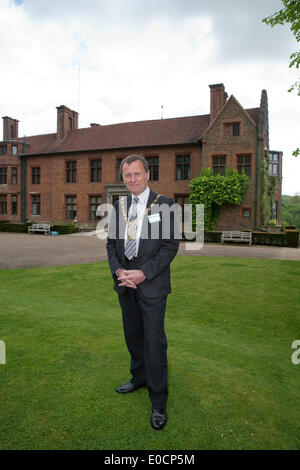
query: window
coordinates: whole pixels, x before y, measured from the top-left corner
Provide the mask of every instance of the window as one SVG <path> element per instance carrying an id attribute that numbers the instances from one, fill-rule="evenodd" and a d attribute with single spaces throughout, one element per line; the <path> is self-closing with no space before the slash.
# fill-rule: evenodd
<path id="1" fill-rule="evenodd" d="M 75 161 L 67 161 L 66 164 L 66 182 L 69 183 L 76 183 L 76 178 L 77 162 Z"/>
<path id="2" fill-rule="evenodd" d="M 232 131 L 233 131 L 232 135 L 235 136 L 239 136 L 240 134 L 240 124 L 238 123 L 236 123 L 232 125 Z"/>
<path id="3" fill-rule="evenodd" d="M 7 155 L 7 145 L 1 145 L 0 148 L 0 155 Z"/>
<path id="4" fill-rule="evenodd" d="M 121 168 L 120 166 L 123 159 L 124 158 L 118 158 L 117 161 L 117 181 L 123 181 L 122 172 L 121 173 Z"/>
<path id="5" fill-rule="evenodd" d="M 12 145 L 12 155 L 17 155 L 18 153 L 18 146 L 16 145 Z"/>
<path id="6" fill-rule="evenodd" d="M 220 156 L 213 156 L 213 170 L 214 174 L 216 174 L 225 175 L 226 169 L 226 156 L 222 155 Z"/>
<path id="7" fill-rule="evenodd" d="M 224 124 L 225 130 L 224 134 L 225 134 L 226 137 L 239 136 L 240 136 L 240 123 L 230 123 L 228 124 Z"/>
<path id="8" fill-rule="evenodd" d="M 77 197 L 75 196 L 66 196 L 66 217 L 68 220 L 72 220 L 76 217 L 77 211 Z"/>
<path id="9" fill-rule="evenodd" d="M 243 218 L 250 218 L 251 216 L 251 209 L 247 208 L 245 209 L 243 209 Z"/>
<path id="10" fill-rule="evenodd" d="M 190 155 L 178 155 L 176 158 L 176 180 L 186 180 L 190 179 Z"/>
<path id="11" fill-rule="evenodd" d="M 96 160 L 90 160 L 90 181 L 93 182 L 101 182 L 102 178 L 102 160 L 100 159 Z"/>
<path id="12" fill-rule="evenodd" d="M 40 184 L 40 167 L 33 167 L 32 170 L 32 184 Z"/>
<path id="13" fill-rule="evenodd" d="M 0 214 L 2 215 L 6 215 L 7 213 L 7 195 L 0 195 Z"/>
<path id="14" fill-rule="evenodd" d="M 40 215 L 40 195 L 33 195 L 32 198 L 32 215 Z"/>
<path id="15" fill-rule="evenodd" d="M 238 155 L 237 164 L 238 173 L 241 174 L 244 172 L 249 177 L 251 177 L 251 155 Z"/>
<path id="16" fill-rule="evenodd" d="M 185 204 L 189 204 L 189 196 L 188 194 L 185 194 L 181 195 L 177 195 L 174 197 L 175 203 L 181 205 L 182 229 L 184 229 L 184 224 L 189 222 L 189 219 L 186 220 L 187 214 L 184 210 L 184 206 Z"/>
<path id="17" fill-rule="evenodd" d="M 159 177 L 159 158 L 156 156 L 152 157 L 146 157 L 146 159 L 148 163 L 150 179 L 152 181 L 158 181 Z"/>
<path id="18" fill-rule="evenodd" d="M 276 219 L 277 221 L 278 215 L 278 202 L 276 201 L 271 205 L 270 210 L 271 208 L 270 213 L 270 219 Z"/>
<path id="19" fill-rule="evenodd" d="M 96 220 L 97 218 L 96 214 L 98 205 L 101 205 L 101 200 L 102 200 L 101 196 L 90 196 L 90 220 Z"/>
<path id="20" fill-rule="evenodd" d="M 14 195 L 14 193 L 11 197 L 12 211 L 12 215 L 17 215 L 17 195 Z"/>
<path id="21" fill-rule="evenodd" d="M 0 167 L 0 184 L 7 184 L 7 167 Z"/>
<path id="22" fill-rule="evenodd" d="M 11 184 L 16 185 L 18 181 L 18 168 L 16 167 L 12 167 L 11 178 Z"/>
<path id="23" fill-rule="evenodd" d="M 279 154 L 274 152 L 275 153 L 270 152 L 269 155 L 269 175 L 272 176 L 278 176 L 279 172 Z"/>

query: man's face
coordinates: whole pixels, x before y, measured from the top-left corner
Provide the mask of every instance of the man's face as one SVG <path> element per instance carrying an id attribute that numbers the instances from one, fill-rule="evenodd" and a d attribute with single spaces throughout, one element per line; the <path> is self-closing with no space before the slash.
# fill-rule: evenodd
<path id="1" fill-rule="evenodd" d="M 150 171 L 146 172 L 142 162 L 138 160 L 128 164 L 126 162 L 123 166 L 122 171 L 123 180 L 128 190 L 136 196 L 142 193 L 146 188 L 148 184 L 149 178 L 149 172 Z"/>

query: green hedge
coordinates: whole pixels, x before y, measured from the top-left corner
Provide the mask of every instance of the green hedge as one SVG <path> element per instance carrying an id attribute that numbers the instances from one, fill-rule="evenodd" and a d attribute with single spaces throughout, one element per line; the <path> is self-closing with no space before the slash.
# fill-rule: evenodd
<path id="1" fill-rule="evenodd" d="M 283 246 L 281 247 L 287 246 L 286 234 L 285 232 L 281 233 L 261 232 L 252 232 L 252 243 L 255 244 L 260 245 L 279 246 Z"/>
<path id="2" fill-rule="evenodd" d="M 12 223 L 8 221 L 4 221 L 0 222 L 0 231 L 4 232 L 27 233 L 28 233 L 28 227 L 32 225 L 32 222 L 22 223 Z M 58 224 L 51 225 L 51 226 L 50 230 L 59 232 L 59 234 L 68 234 L 78 232 L 78 227 L 72 223 L 56 223 Z"/>
<path id="3" fill-rule="evenodd" d="M 11 223 L 7 221 L 3 221 L 1 222 L 0 223 L 0 231 L 5 232 L 25 233 L 29 232 L 28 231 L 28 224 L 20 223 Z"/>
<path id="4" fill-rule="evenodd" d="M 286 230 L 287 246 L 291 247 L 295 247 L 295 248 L 299 247 L 299 231 L 295 230 Z"/>
<path id="5" fill-rule="evenodd" d="M 51 225 L 51 231 L 56 231 L 60 233 L 58 234 L 68 234 L 75 233 L 79 231 L 78 227 L 72 223 L 56 223 L 58 224 Z"/>
<path id="6" fill-rule="evenodd" d="M 204 234 L 204 241 L 207 243 L 220 243 L 221 241 L 221 236 L 222 232 L 215 231 L 213 232 L 209 231 L 205 231 Z"/>
<path id="7" fill-rule="evenodd" d="M 252 232 L 252 243 L 258 245 L 278 246 L 287 247 L 293 247 L 297 248 L 299 245 L 299 231 L 295 230 L 286 230 L 286 232 L 279 233 L 259 232 Z M 205 231 L 204 235 L 204 239 L 206 243 L 221 243 L 221 236 L 222 232 L 215 232 Z"/>

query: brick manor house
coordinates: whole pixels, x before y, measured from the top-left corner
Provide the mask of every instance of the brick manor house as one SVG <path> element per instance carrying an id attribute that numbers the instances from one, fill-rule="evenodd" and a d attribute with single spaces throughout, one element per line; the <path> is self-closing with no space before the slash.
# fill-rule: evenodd
<path id="1" fill-rule="evenodd" d="M 121 159 L 132 153 L 143 155 L 148 161 L 150 170 L 150 185 L 153 190 L 171 197 L 180 204 L 188 203 L 190 180 L 200 174 L 202 168 L 212 167 L 215 173 L 224 174 L 226 167 L 233 167 L 240 173 L 243 169 L 250 178 L 249 189 L 241 206 L 223 205 L 216 230 L 243 229 L 257 230 L 263 227 L 262 204 L 262 160 L 267 149 L 270 157 L 269 174 L 278 178 L 275 203 L 272 208 L 272 218 L 281 221 L 281 192 L 282 152 L 269 150 L 268 107 L 267 92 L 263 89 L 259 108 L 244 109 L 233 95 L 228 98 L 223 84 L 210 85 L 210 113 L 206 115 L 124 123 L 111 125 L 91 124 L 89 128 L 78 129 L 78 113 L 63 105 L 57 108 L 57 132 L 49 134 L 18 138 L 18 120 L 3 116 L 3 140 L 0 144 L 0 220 L 23 222 L 29 219 L 36 222 L 52 222 L 73 221 L 76 215 L 81 229 L 93 228 L 97 225 L 96 208 L 100 203 L 113 202 L 121 195 L 128 194 L 119 170 Z"/>

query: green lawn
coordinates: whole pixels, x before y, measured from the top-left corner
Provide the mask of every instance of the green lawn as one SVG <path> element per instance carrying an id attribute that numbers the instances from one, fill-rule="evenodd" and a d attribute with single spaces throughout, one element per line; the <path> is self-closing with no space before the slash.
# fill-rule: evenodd
<path id="1" fill-rule="evenodd" d="M 168 339 L 169 379 L 168 424 L 162 432 L 153 431 L 149 422 L 151 407 L 146 388 L 124 397 L 114 392 L 115 388 L 129 379 L 129 359 L 123 337 L 120 310 L 106 262 L 72 266 L 0 271 L 0 339 L 6 343 L 6 365 L 0 365 L 0 449 L 294 449 L 300 449 L 300 408 L 299 404 L 300 366 L 291 364 L 292 342 L 300 338 L 300 262 L 288 261 L 202 257 L 176 257 L 172 265 L 173 294 L 169 296 L 166 318 L 166 328 Z"/>

